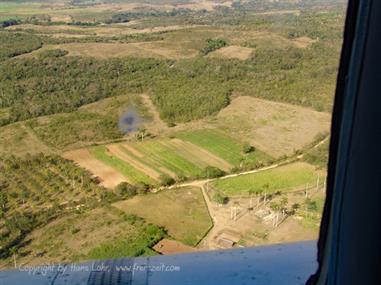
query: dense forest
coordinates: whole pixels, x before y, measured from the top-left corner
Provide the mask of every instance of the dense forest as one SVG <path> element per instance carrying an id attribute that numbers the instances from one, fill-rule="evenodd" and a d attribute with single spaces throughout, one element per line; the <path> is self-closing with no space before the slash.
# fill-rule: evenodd
<path id="1" fill-rule="evenodd" d="M 40 116 L 76 110 L 80 106 L 108 97 L 134 92 L 148 92 L 159 109 L 162 118 L 168 122 L 183 122 L 203 117 L 215 113 L 228 104 L 232 93 L 237 92 L 267 99 L 312 107 L 319 111 L 330 111 L 332 103 L 332 92 L 336 78 L 341 36 L 341 30 L 335 28 L 342 24 L 342 15 L 335 13 L 318 15 L 311 13 L 306 13 L 301 16 L 283 16 L 281 26 L 277 17 L 247 17 L 242 24 L 260 31 L 270 31 L 291 39 L 305 36 L 320 40 L 307 49 L 292 47 L 270 49 L 265 45 L 249 39 L 245 46 L 254 49 L 253 55 L 245 61 L 230 59 L 220 59 L 205 57 L 209 52 L 227 45 L 224 39 L 211 39 L 207 41 L 199 56 L 194 59 L 167 60 L 163 59 L 131 58 L 102 60 L 93 58 L 69 57 L 62 53 L 43 53 L 38 57 L 32 57 L 5 59 L 40 48 L 43 43 L 86 42 L 96 42 L 96 36 L 80 38 L 55 38 L 45 35 L 41 37 L 32 33 L 18 33 L 0 32 L 0 58 L 4 62 L 0 66 L 0 108 L 10 108 L 9 117 L 0 119 L 0 125 Z M 165 34 L 124 35 L 126 41 L 159 40 Z M 236 18 L 228 13 L 218 21 L 231 21 Z M 217 16 L 206 18 L 197 18 L 198 23 L 215 20 Z M 113 41 L 112 36 L 106 41 Z M 117 41 L 124 41 L 119 37 Z"/>

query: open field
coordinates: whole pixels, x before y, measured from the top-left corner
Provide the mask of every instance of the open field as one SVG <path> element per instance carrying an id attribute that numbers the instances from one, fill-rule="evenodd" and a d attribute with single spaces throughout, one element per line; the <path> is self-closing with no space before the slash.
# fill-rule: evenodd
<path id="1" fill-rule="evenodd" d="M 101 179 L 101 185 L 109 188 L 113 188 L 120 183 L 128 180 L 128 178 L 124 176 L 109 165 L 98 160 L 92 155 L 88 149 L 80 149 L 77 150 L 66 152 L 63 156 L 67 159 L 74 161 L 80 166 L 89 171 Z"/>
<path id="2" fill-rule="evenodd" d="M 128 182 L 135 183 L 143 182 L 149 184 L 156 184 L 155 180 L 152 179 L 147 175 L 125 161 L 121 159 L 110 154 L 105 146 L 98 146 L 91 148 L 91 154 L 98 160 L 102 162 L 112 168 L 126 177 Z M 100 176 L 101 180 L 104 176 Z"/>
<path id="3" fill-rule="evenodd" d="M 258 192 L 270 194 L 280 191 L 290 191 L 294 189 L 305 187 L 308 183 L 311 187 L 317 181 L 318 173 L 314 167 L 306 163 L 296 163 L 283 166 L 277 168 L 246 175 L 216 181 L 211 184 L 216 190 L 221 192 L 228 196 L 241 195 L 247 195 L 251 192 L 253 193 Z"/>
<path id="4" fill-rule="evenodd" d="M 325 133 L 329 131 L 331 118 L 330 114 L 292 105 L 264 100 L 251 97 L 241 96 L 232 100 L 231 104 L 226 108 L 220 111 L 217 117 L 218 119 L 216 124 L 221 129 L 227 132 L 232 136 L 242 140 L 246 139 L 252 144 L 261 150 L 275 157 L 292 154 L 296 150 L 300 149 L 314 140 L 315 137 L 321 133 Z"/>
<path id="5" fill-rule="evenodd" d="M 149 222 L 162 226 L 167 230 L 169 235 L 178 240 L 188 245 L 195 246 L 206 233 L 212 225 L 203 196 L 199 188 L 193 188 L 190 187 L 178 189 L 161 191 L 157 193 L 143 196 L 137 196 L 131 199 L 113 204 L 117 208 L 131 214 L 141 216 Z"/>
<path id="6" fill-rule="evenodd" d="M 35 134 L 30 128 L 23 123 L 16 123 L 11 125 L 0 127 L 0 156 L 12 154 L 19 156 L 23 156 L 27 154 L 48 153 L 52 153 L 51 148 L 45 145 Z"/>
<path id="7" fill-rule="evenodd" d="M 130 57 L 147 58 L 176 59 L 193 57 L 197 55 L 197 51 L 191 51 L 175 49 L 164 43 L 154 42 L 143 42 L 141 43 L 72 43 L 56 45 L 47 45 L 41 50 L 30 55 L 37 55 L 42 52 L 48 50 L 54 50 L 56 49 L 68 51 L 70 56 L 76 56 L 93 57 L 101 59 L 112 58 Z"/>
<path id="8" fill-rule="evenodd" d="M 192 252 L 197 251 L 197 249 L 190 246 L 184 244 L 178 241 L 167 239 L 163 239 L 153 247 L 153 249 L 161 254 L 165 255 L 172 254 L 188 253 Z"/>
<path id="9" fill-rule="evenodd" d="M 220 49 L 214 52 L 209 55 L 211 57 L 219 57 L 231 59 L 237 59 L 244 60 L 249 59 L 252 53 L 253 53 L 253 49 L 251 48 L 242 47 L 238 46 L 229 46 Z"/>
<path id="10" fill-rule="evenodd" d="M 271 158 L 259 150 L 253 152 L 246 155 L 243 154 L 243 142 L 235 140 L 232 137 L 221 131 L 213 129 L 204 129 L 202 130 L 197 130 L 189 132 L 181 132 L 176 134 L 176 137 L 180 138 L 183 140 L 190 142 L 203 148 L 230 163 L 230 164 L 238 167 L 242 164 L 249 163 L 253 163 L 259 161 L 266 162 Z"/>
<path id="11" fill-rule="evenodd" d="M 45 50 L 60 49 L 68 51 L 70 56 L 76 56 L 95 57 L 101 59 L 109 58 L 132 57 L 144 58 L 151 57 L 162 59 L 184 59 L 197 57 L 204 46 L 207 39 L 215 39 L 219 38 L 226 39 L 229 45 L 210 54 L 209 57 L 214 58 L 246 60 L 251 58 L 255 53 L 255 49 L 265 49 L 270 45 L 275 49 L 288 49 L 292 48 L 303 49 L 307 48 L 317 41 L 306 36 L 293 39 L 289 39 L 276 33 L 265 31 L 255 31 L 237 30 L 230 28 L 223 29 L 214 27 L 195 25 L 177 25 L 166 27 L 158 27 L 150 29 L 129 29 L 125 27 L 115 26 L 86 27 L 70 26 L 39 26 L 27 24 L 10 27 L 6 30 L 31 31 L 37 35 L 55 38 L 63 38 L 61 44 L 45 44 L 43 49 L 30 54 L 37 55 Z M 144 35 L 161 37 L 155 40 L 136 39 L 132 42 L 123 42 L 123 36 L 136 35 Z M 90 40 L 91 37 L 107 40 L 109 38 L 108 42 Z M 69 42 L 65 42 L 64 38 L 68 38 Z M 84 41 L 88 37 L 86 42 L 81 42 L 81 37 Z"/>

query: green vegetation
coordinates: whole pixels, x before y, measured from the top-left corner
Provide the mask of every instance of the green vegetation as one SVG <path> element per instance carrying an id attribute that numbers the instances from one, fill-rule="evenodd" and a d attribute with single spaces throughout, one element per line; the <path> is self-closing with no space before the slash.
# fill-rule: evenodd
<path id="1" fill-rule="evenodd" d="M 160 182 L 161 185 L 164 186 L 168 186 L 172 185 L 176 182 L 173 178 L 166 174 L 161 174 L 159 178 Z"/>
<path id="2" fill-rule="evenodd" d="M 123 182 L 121 183 L 115 187 L 115 191 L 118 196 L 125 198 L 130 198 L 136 195 L 137 193 L 137 187 L 126 182 Z"/>
<path id="3" fill-rule="evenodd" d="M 34 50 L 38 49 L 42 47 L 42 43 L 40 39 L 36 36 L 28 34 L 22 33 L 16 33 L 4 32 L 0 30 L 0 62 L 6 59 L 20 55 L 26 53 L 28 53 Z M 4 99 L 0 96 L 0 102 Z"/>
<path id="4" fill-rule="evenodd" d="M 99 141 L 117 139 L 122 137 L 122 132 L 118 129 L 116 117 L 84 112 L 74 112 L 67 114 L 61 114 L 53 116 L 46 120 L 33 119 L 33 120 L 27 122 L 27 124 L 43 142 L 57 149 L 62 149 L 71 146 L 71 147 L 75 146 L 79 147 L 95 141 Z"/>
<path id="5" fill-rule="evenodd" d="M 151 166 L 156 170 L 160 172 L 160 168 L 164 167 L 178 176 L 184 176 L 193 177 L 198 176 L 201 172 L 201 168 L 195 164 L 191 162 L 181 155 L 181 152 L 175 150 L 160 140 L 149 140 L 151 141 L 139 142 L 131 145 L 144 155 L 141 157 L 134 156 L 136 157 L 135 158 Z M 125 149 L 123 150 L 134 157 L 132 153 Z"/>
<path id="6" fill-rule="evenodd" d="M 309 151 L 305 153 L 304 158 L 305 161 L 312 164 L 316 165 L 321 168 L 327 168 L 328 164 L 328 159 L 329 149 L 328 151 L 329 145 L 329 140 L 327 140 L 327 141 L 315 148 L 310 149 Z"/>
<path id="7" fill-rule="evenodd" d="M 230 199 L 226 196 L 223 196 L 220 192 L 216 191 L 213 195 L 213 201 L 214 201 L 219 204 L 227 204 L 229 200 Z"/>
<path id="8" fill-rule="evenodd" d="M 92 179 L 88 172 L 79 168 L 72 163 L 58 156 L 49 156 L 40 155 L 36 156 L 29 156 L 24 159 L 17 158 L 12 156 L 5 158 L 0 158 L 0 218 L 5 222 L 0 224 L 0 230 L 1 234 L 0 243 L 0 256 L 5 258 L 8 254 L 8 250 L 11 246 L 16 245 L 30 232 L 37 227 L 47 223 L 64 212 L 67 207 L 74 207 L 75 205 L 83 203 L 87 205 L 96 204 L 98 199 L 103 197 L 103 195 L 106 191 L 98 186 Z"/>
<path id="9" fill-rule="evenodd" d="M 105 146 L 97 146 L 90 149 L 95 158 L 110 166 L 114 168 L 129 179 L 134 183 L 138 183 L 141 182 L 146 183 L 151 185 L 155 185 L 157 183 L 145 174 L 141 172 L 126 162 L 114 156 L 109 155 Z"/>
<path id="10" fill-rule="evenodd" d="M 302 187 L 305 187 L 308 182 L 311 185 L 316 182 L 317 175 L 313 166 L 303 163 L 295 163 L 293 164 L 284 166 L 251 174 L 239 176 L 222 180 L 218 180 L 212 183 L 213 187 L 225 195 L 231 196 L 238 195 L 247 195 L 250 193 L 264 193 L 269 194 L 284 190 L 288 191 Z"/>
<path id="11" fill-rule="evenodd" d="M 93 259 L 125 258 L 126 256 L 130 256 L 134 257 L 144 255 L 154 255 L 157 253 L 150 248 L 166 236 L 165 232 L 162 228 L 149 224 L 144 226 L 140 225 L 138 226 L 139 231 L 137 231 L 132 235 L 118 237 L 113 240 L 108 241 L 92 249 L 88 254 L 88 258 Z M 134 224 L 135 227 L 140 222 L 139 218 Z"/>
<path id="12" fill-rule="evenodd" d="M 210 228 L 212 224 L 203 196 L 199 188 L 186 187 L 185 188 L 161 191 L 157 193 L 152 193 L 142 196 L 137 196 L 128 200 L 115 203 L 114 206 L 121 210 L 125 211 L 126 213 L 142 217 L 147 221 L 165 228 L 170 236 L 188 245 L 195 246 L 204 236 Z"/>
<path id="13" fill-rule="evenodd" d="M 201 50 L 201 54 L 204 55 L 210 54 L 209 53 L 226 46 L 227 45 L 227 41 L 223 39 L 207 39 L 206 44 L 206 46 Z"/>
<path id="14" fill-rule="evenodd" d="M 210 166 L 208 166 L 208 168 L 207 166 L 203 172 L 202 177 L 205 178 L 211 179 L 214 178 L 218 178 L 223 176 L 227 174 L 222 170 L 216 167 Z"/>
<path id="15" fill-rule="evenodd" d="M 245 154 L 242 152 L 243 144 L 239 142 L 219 131 L 215 130 L 207 129 L 190 132 L 186 132 L 177 134 L 178 137 L 182 139 L 190 142 L 201 147 L 222 158 L 237 167 L 242 168 L 254 168 L 268 162 L 270 158 L 265 154 L 259 151 L 251 152 L 249 154 Z"/>
<path id="16" fill-rule="evenodd" d="M 261 126 L 281 120 L 269 119 L 262 124 L 253 115 L 254 124 L 245 124 L 244 111 L 224 118 L 223 110 L 238 96 L 248 96 L 309 107 L 319 111 L 331 112 L 345 12 L 340 0 L 324 5 L 329 0 L 288 3 L 281 1 L 234 1 L 232 7 L 219 7 L 212 11 L 185 9 L 180 5 L 187 3 L 196 5 L 189 0 L 146 0 L 152 5 L 129 10 L 125 4 L 137 0 L 77 0 L 69 1 L 51 0 L 47 3 L 24 0 L 0 2 L 0 258 L 8 263 L 14 255 L 27 265 L 33 257 L 38 263 L 81 261 L 85 260 L 156 254 L 151 247 L 166 235 L 192 246 L 197 245 L 213 224 L 200 189 L 192 187 L 149 193 L 153 187 L 164 188 L 177 182 L 193 179 L 218 178 L 228 173 L 254 169 L 271 163 L 273 159 L 252 145 L 260 147 L 273 138 L 273 133 L 260 142 Z M 212 200 L 225 205 L 232 196 L 272 195 L 271 208 L 281 212 L 287 203 L 278 193 L 316 184 L 317 169 L 326 167 L 328 142 L 307 150 L 302 159 L 309 163 L 298 163 L 212 182 Z M 95 167 L 109 166 L 116 171 L 120 181 L 127 180 L 110 191 L 97 184 L 103 179 L 58 156 L 66 151 L 86 147 L 99 162 Z M 292 212 L 303 217 L 302 224 L 317 229 L 323 203 L 323 199 L 311 196 L 310 200 L 293 200 Z M 118 127 L 119 115 L 130 108 L 136 110 L 144 124 L 138 131 L 139 141 L 129 137 L 128 145 L 121 143 L 123 136 Z M 254 107 L 251 111 L 266 119 L 266 110 Z M 155 106 L 150 106 L 140 94 L 147 94 Z M 261 239 L 267 238 L 267 231 L 255 228 L 257 233 L 266 233 Z M 157 4 L 174 5 L 172 10 Z M 168 127 L 159 120 L 155 110 Z M 278 132 L 276 124 L 271 131 Z"/>

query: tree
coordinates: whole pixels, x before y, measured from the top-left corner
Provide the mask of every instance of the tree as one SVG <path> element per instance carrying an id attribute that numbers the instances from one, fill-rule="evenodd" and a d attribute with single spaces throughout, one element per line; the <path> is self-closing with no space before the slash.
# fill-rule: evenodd
<path id="1" fill-rule="evenodd" d="M 281 209 L 281 205 L 275 202 L 271 202 L 270 204 L 270 208 L 274 211 L 273 220 L 273 226 L 276 227 L 278 226 L 279 214 L 279 210 Z"/>
<path id="2" fill-rule="evenodd" d="M 160 182 L 161 185 L 164 186 L 168 186 L 172 185 L 176 182 L 173 178 L 166 174 L 161 174 L 159 178 Z"/>
<path id="3" fill-rule="evenodd" d="M 137 190 L 136 187 L 126 182 L 122 182 L 116 186 L 115 191 L 117 195 L 125 198 L 129 198 L 134 196 L 137 194 Z"/>
<path id="4" fill-rule="evenodd" d="M 227 204 L 229 200 L 230 199 L 226 196 L 223 196 L 220 192 L 216 191 L 213 196 L 213 199 L 216 203 L 221 204 Z"/>
<path id="5" fill-rule="evenodd" d="M 143 128 L 141 128 L 137 131 L 139 131 L 137 136 L 142 140 L 140 141 L 144 141 L 144 139 L 147 134 L 147 129 Z"/>
<path id="6" fill-rule="evenodd" d="M 17 251 L 18 253 L 17 247 L 13 246 L 15 247 L 11 247 L 9 250 L 10 254 L 13 256 L 14 266 L 16 269 L 17 267 Z"/>
<path id="7" fill-rule="evenodd" d="M 250 143 L 245 143 L 243 146 L 243 153 L 247 154 L 255 151 L 255 147 L 249 144 Z"/>
<path id="8" fill-rule="evenodd" d="M 292 210 L 292 214 L 296 214 L 294 213 L 300 208 L 300 204 L 296 203 L 295 203 L 291 206 Z"/>
<path id="9" fill-rule="evenodd" d="M 216 178 L 224 176 L 226 173 L 222 170 L 216 167 L 211 166 L 207 166 L 204 170 L 203 173 L 204 171 L 203 177 L 208 178 Z"/>
<path id="10" fill-rule="evenodd" d="M 150 185 L 147 184 L 143 182 L 140 182 L 135 185 L 136 186 L 136 190 L 138 194 L 147 194 L 150 188 Z"/>
<path id="11" fill-rule="evenodd" d="M 281 200 L 280 204 L 280 208 L 282 212 L 282 216 L 284 217 L 286 213 L 287 208 L 286 207 L 288 203 L 288 199 L 287 197 L 283 197 Z"/>

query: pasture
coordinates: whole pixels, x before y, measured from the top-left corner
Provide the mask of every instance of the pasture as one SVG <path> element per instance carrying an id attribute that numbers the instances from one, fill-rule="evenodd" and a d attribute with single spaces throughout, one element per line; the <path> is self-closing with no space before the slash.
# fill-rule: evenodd
<path id="1" fill-rule="evenodd" d="M 212 225 L 212 222 L 205 202 L 201 190 L 198 188 L 187 187 L 185 188 L 161 191 L 157 193 L 153 193 L 142 196 L 137 196 L 131 199 L 119 202 L 113 204 L 115 207 L 128 213 L 142 217 L 147 221 L 165 228 L 169 235 L 187 245 L 194 246 L 200 241 Z"/>
<path id="2" fill-rule="evenodd" d="M 225 179 L 217 180 L 212 183 L 213 188 L 223 193 L 228 196 L 241 195 L 249 195 L 250 192 L 254 193 L 259 192 L 261 193 L 272 194 L 278 191 L 289 191 L 306 187 L 307 183 L 310 187 L 316 184 L 317 178 L 319 174 L 312 165 L 305 163 L 298 162 L 298 163 L 291 164 L 272 169 L 262 171 L 255 173 Z"/>

